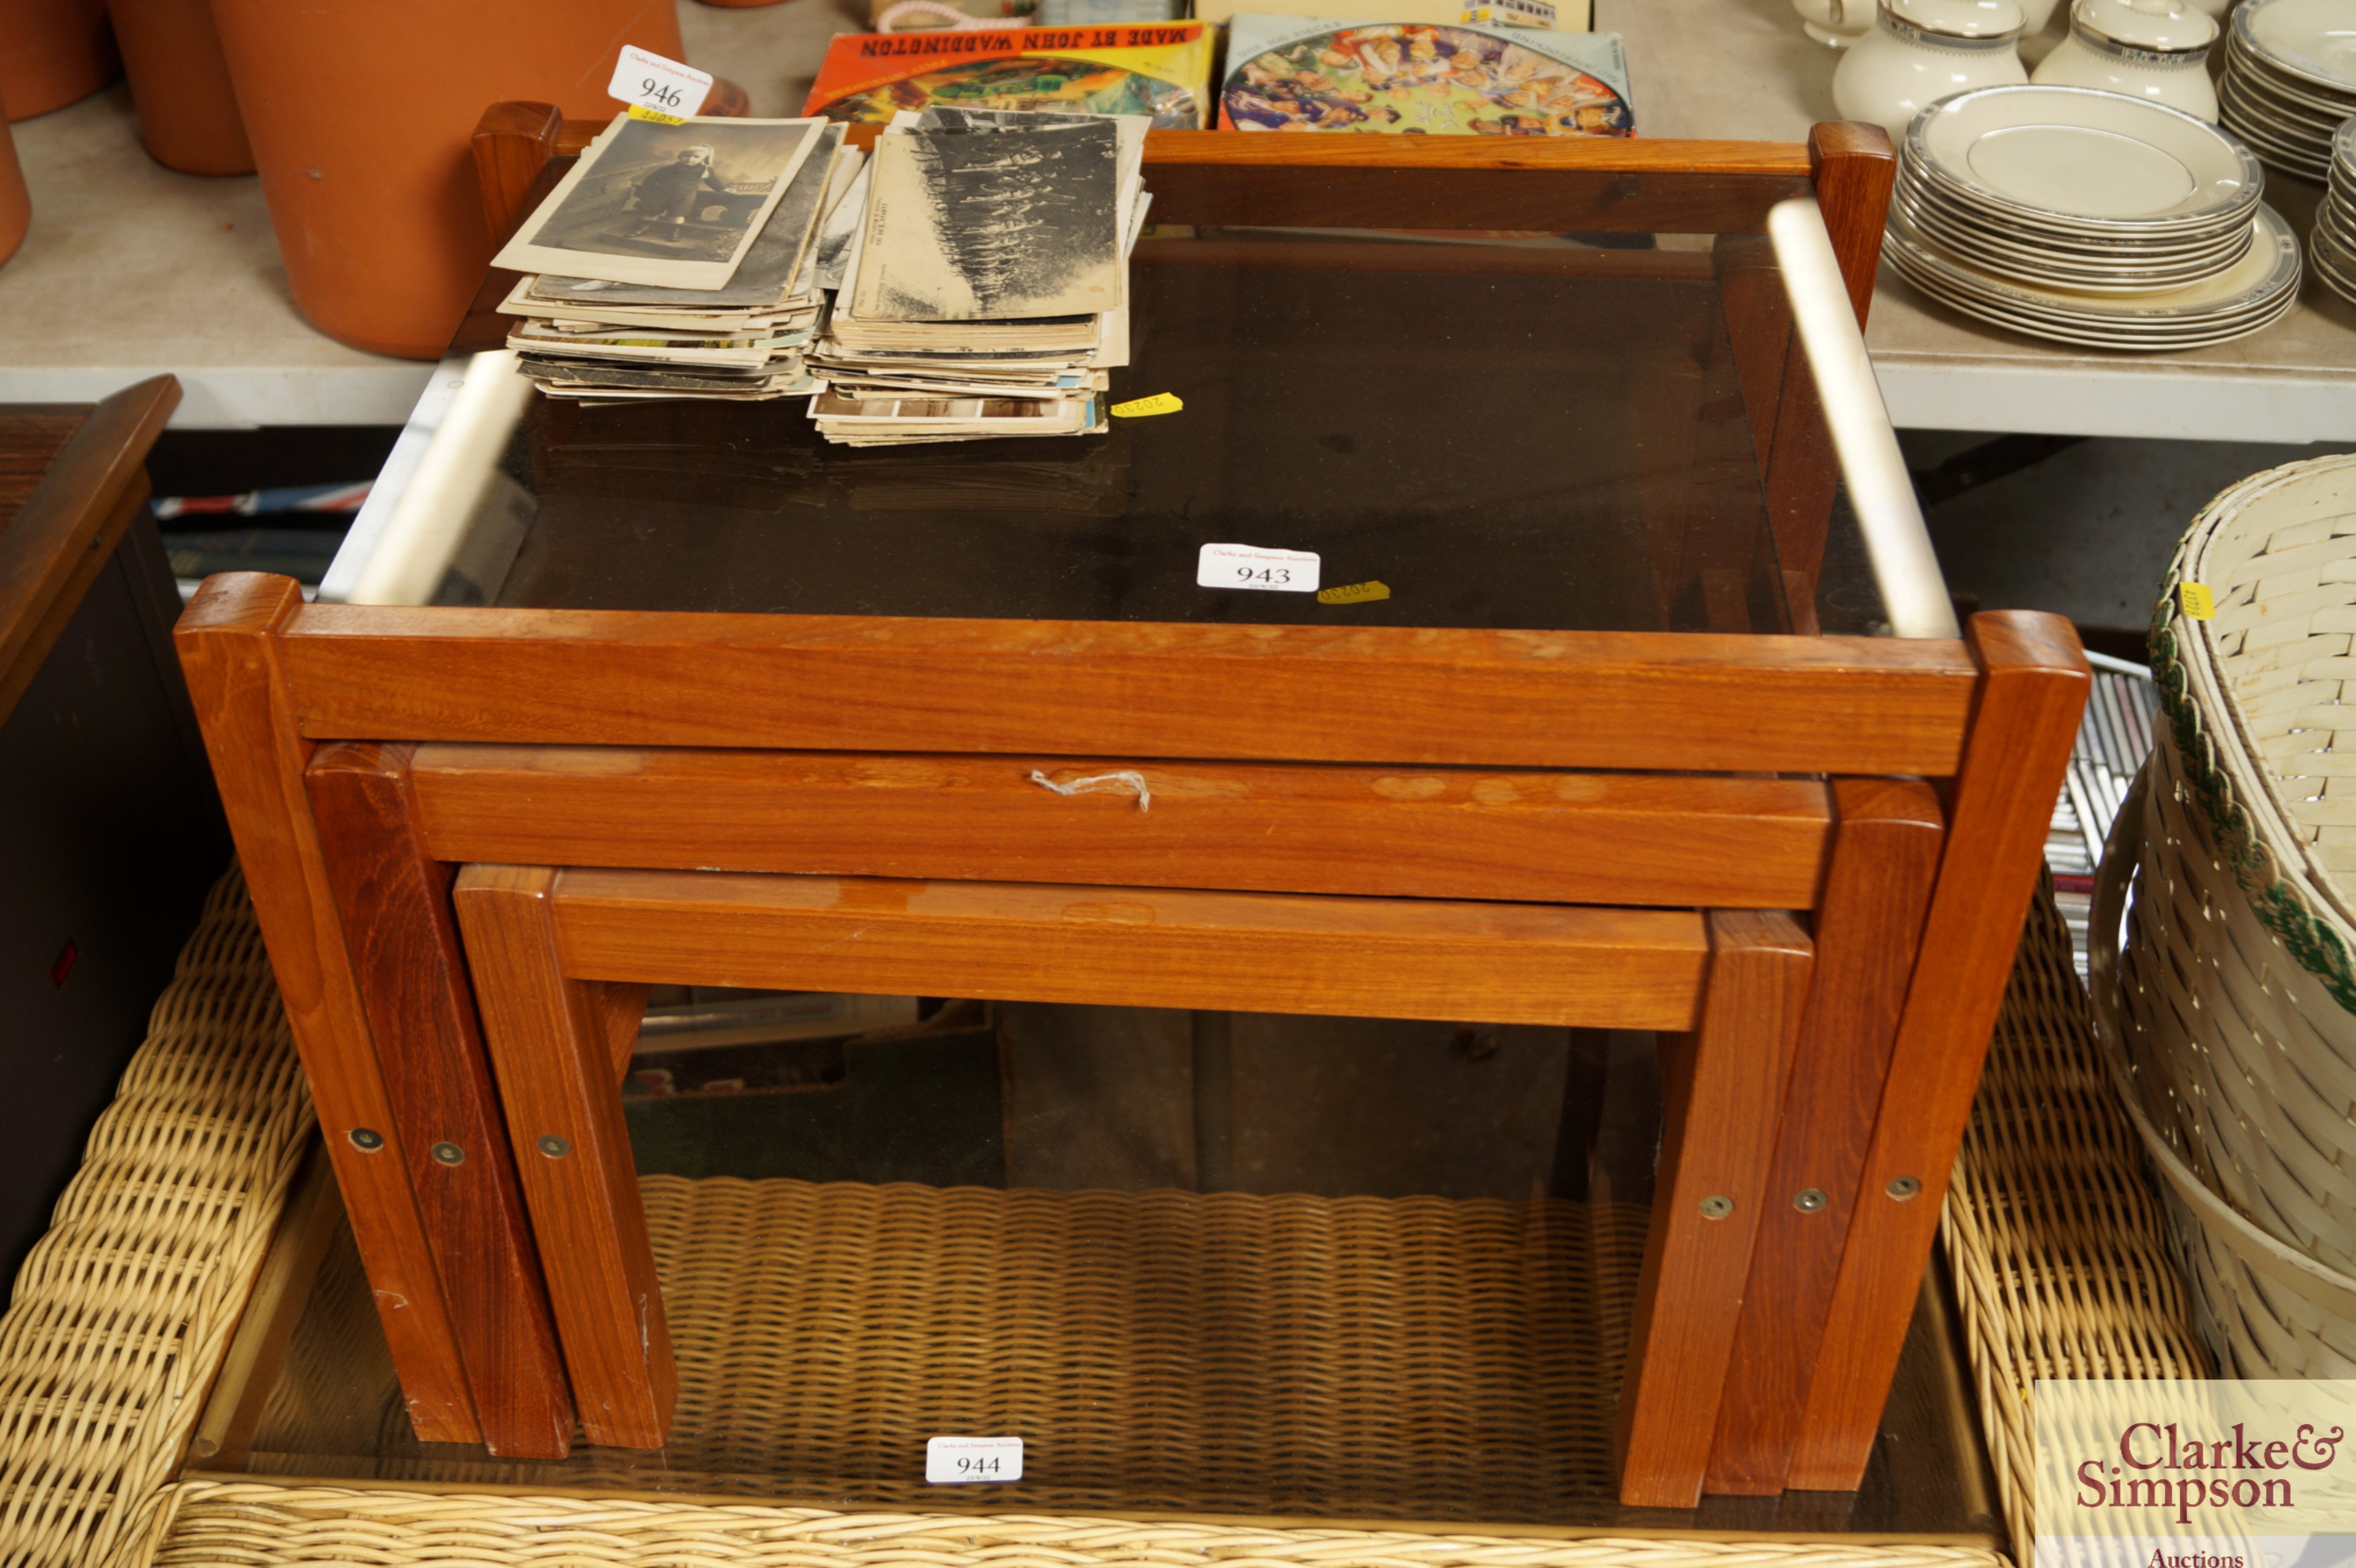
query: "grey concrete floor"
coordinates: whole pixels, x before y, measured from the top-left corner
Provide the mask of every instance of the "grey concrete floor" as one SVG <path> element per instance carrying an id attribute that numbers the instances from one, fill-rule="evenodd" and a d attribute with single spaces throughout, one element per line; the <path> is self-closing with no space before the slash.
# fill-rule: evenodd
<path id="1" fill-rule="evenodd" d="M 2083 627 L 2138 630 L 2147 623 L 2165 570 L 2195 516 L 2216 494 L 2253 474 L 2279 464 L 2354 450 L 2356 445 L 2319 443 L 2311 446 L 2098 439 L 2076 443 L 2019 470 L 1942 500 L 1927 496 L 1926 519 L 1951 592 L 1985 608 L 2040 609 L 2064 613 Z M 1917 477 L 1994 438 L 1980 432 L 1901 432 L 1901 443 Z"/>

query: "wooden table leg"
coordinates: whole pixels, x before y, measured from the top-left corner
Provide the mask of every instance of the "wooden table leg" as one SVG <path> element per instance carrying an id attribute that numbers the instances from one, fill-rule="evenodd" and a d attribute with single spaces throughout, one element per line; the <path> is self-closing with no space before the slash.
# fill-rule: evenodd
<path id="1" fill-rule="evenodd" d="M 320 748 L 308 765 L 306 780 L 328 872 L 430 1246 L 439 1265 L 483 1440 L 493 1455 L 553 1458 L 568 1453 L 574 1424 L 571 1395 L 464 965 L 450 896 L 453 870 L 428 855 L 413 816 L 408 765 L 413 746 L 337 741 Z"/>
<path id="2" fill-rule="evenodd" d="M 2091 677 L 2073 631 L 2058 615 L 2007 611 L 1975 615 L 1967 633 L 1985 676 L 1951 803 L 1950 831 L 1888 1073 L 1787 1484 L 1796 1489 L 1854 1490 L 1863 1476 L 1937 1227 L 1945 1189 L 2015 954 Z"/>
<path id="3" fill-rule="evenodd" d="M 1660 1170 L 1619 1413 L 1620 1501 L 1636 1507 L 1692 1508 L 1701 1491 L 1757 1228 L 1766 1203 L 1776 1121 L 1760 1108 L 1781 1104 L 1807 996 L 1813 958 L 1809 940 L 1791 915 L 1771 912 L 1714 912 L 1708 916 L 1712 949 L 1699 1029 L 1691 1034 L 1661 1037 L 1665 1120 Z"/>
<path id="4" fill-rule="evenodd" d="M 584 1431 L 591 1443 L 644 1449 L 662 1446 L 677 1399 L 677 1371 L 618 1093 L 614 994 L 563 975 L 550 899 L 560 873 L 545 868 L 469 866 L 460 873 L 454 895 L 494 1068 Z"/>
<path id="5" fill-rule="evenodd" d="M 408 1174 L 412 1165 L 377 1058 L 303 779 L 313 748 L 297 729 L 280 661 L 276 633 L 303 603 L 292 579 L 237 572 L 209 579 L 176 627 L 175 638 L 230 825 L 413 1425 L 421 1441 L 476 1443 L 481 1435 L 448 1304 Z"/>
<path id="6" fill-rule="evenodd" d="M 1944 826 L 1934 790 L 1919 780 L 1865 778 L 1833 783 L 1837 816 L 1826 887 L 1815 918 L 1815 963 L 1808 1008 L 1784 1099 L 1777 1144 L 1705 1488 L 1713 1494 L 1774 1495 L 1783 1488 L 1840 1261 L 1939 860 Z"/>

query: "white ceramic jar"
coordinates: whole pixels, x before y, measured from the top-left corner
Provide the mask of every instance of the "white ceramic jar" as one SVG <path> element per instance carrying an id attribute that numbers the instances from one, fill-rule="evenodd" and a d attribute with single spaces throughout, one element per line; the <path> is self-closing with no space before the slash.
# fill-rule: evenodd
<path id="1" fill-rule="evenodd" d="M 1849 48 L 1872 31 L 1877 0 L 1791 0 L 1803 20 L 1804 29 L 1814 39 L 1837 49 Z"/>
<path id="2" fill-rule="evenodd" d="M 2040 63 L 2030 80 L 2038 83 L 2082 86 L 2158 101 L 2215 124 L 2219 117 L 2219 101 L 2206 64 L 2220 30 L 2216 22 L 2190 0 L 2078 0 L 2071 11 L 2071 36 Z"/>
<path id="3" fill-rule="evenodd" d="M 2022 0 L 2026 19 L 2023 36 L 2018 47 L 2024 64 L 2032 69 L 2068 36 L 2068 16 L 2060 0 Z"/>
<path id="4" fill-rule="evenodd" d="M 1836 71 L 1832 85 L 1835 102 L 1843 118 L 1880 123 L 1899 143 L 1917 112 L 1937 100 L 1966 90 L 2028 82 L 2016 47 L 2026 19 L 2017 0 L 1879 0 L 1874 30 L 1848 49 Z"/>
<path id="5" fill-rule="evenodd" d="M 2061 0 L 2018 0 L 2024 14 L 2022 35 L 2024 40 L 2038 35 L 2045 30 Z"/>

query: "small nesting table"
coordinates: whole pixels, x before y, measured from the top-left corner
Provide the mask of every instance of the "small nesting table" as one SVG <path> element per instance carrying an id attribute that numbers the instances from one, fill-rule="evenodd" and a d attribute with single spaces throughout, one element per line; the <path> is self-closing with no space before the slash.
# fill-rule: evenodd
<path id="1" fill-rule="evenodd" d="M 1879 132 L 1826 125 L 1808 145 L 1152 134 L 1146 156 L 1158 223 L 1132 269 L 1136 347 L 1113 395 L 1178 390 L 1187 411 L 1093 440 L 855 453 L 820 444 L 795 404 L 524 405 L 509 423 L 444 433 L 478 455 L 442 539 L 441 605 L 306 605 L 284 579 L 213 578 L 187 611 L 178 644 L 418 1435 L 522 1456 L 663 1441 L 674 1375 L 616 1090 L 649 982 L 1599 1026 L 1662 1031 L 1665 1115 L 1658 1187 L 1619 1413 L 1622 1501 L 1689 1508 L 1700 1494 L 1854 1488 L 1868 1458 L 2028 900 L 2088 677 L 2066 622 L 2019 613 L 1952 622 L 1858 339 L 1890 169 Z M 593 130 L 503 104 L 477 135 L 487 204 L 508 225 Z M 1381 582 L 1388 597 L 1208 592 L 1194 582 L 1196 548 L 1223 540 L 1318 550 L 1328 584 Z M 498 320 L 479 313 L 460 336 L 497 379 Z M 1070 796 L 1039 785 L 1126 773 L 1137 786 Z"/>

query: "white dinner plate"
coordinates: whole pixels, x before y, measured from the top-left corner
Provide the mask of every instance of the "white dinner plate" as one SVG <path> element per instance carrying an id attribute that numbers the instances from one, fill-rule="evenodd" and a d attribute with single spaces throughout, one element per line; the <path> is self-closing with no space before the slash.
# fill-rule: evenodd
<path id="1" fill-rule="evenodd" d="M 2264 162 L 2274 156 L 2287 157 L 2319 173 L 2328 169 L 2329 159 L 2328 137 L 2285 128 L 2279 122 L 2270 121 L 2236 95 L 2229 82 L 2221 88 L 2220 100 L 2224 123 L 2251 146 Z"/>
<path id="2" fill-rule="evenodd" d="M 2226 73 L 2258 82 L 2274 96 L 2326 116 L 2341 108 L 2356 109 L 2356 89 L 2329 84 L 2297 74 L 2266 55 L 2241 34 L 2229 28 L 2225 41 Z"/>
<path id="3" fill-rule="evenodd" d="M 2223 123 L 2247 144 L 2263 162 L 2305 179 L 2320 183 L 2328 174 L 2329 155 L 2326 144 L 2285 132 L 2263 119 L 2234 95 L 2231 81 L 2220 85 L 2220 102 Z"/>
<path id="4" fill-rule="evenodd" d="M 2125 330 L 2114 325 L 2094 326 L 2073 322 L 2058 322 L 2020 313 L 1944 288 L 1935 275 L 1919 272 L 1905 263 L 1902 251 L 1890 251 L 1894 270 L 1932 298 L 1965 315 L 2033 337 L 2093 347 L 2145 353 L 2189 350 L 2233 341 L 2269 327 L 2297 306 L 2297 289 L 2292 289 L 2260 313 L 2164 336 L 2154 336 Z"/>
<path id="5" fill-rule="evenodd" d="M 2221 345 L 2255 335 L 2276 324 L 2290 309 L 2253 324 L 2202 336 L 2164 343 L 2134 342 L 2102 333 L 2084 333 L 2015 321 L 1962 301 L 1945 299 L 1931 295 L 1957 313 L 2032 337 L 2075 347 L 2122 352 L 2147 353 L 2180 353 Z"/>
<path id="6" fill-rule="evenodd" d="M 2035 236 L 2010 236 L 1996 232 L 1901 188 L 1893 192 L 1893 204 L 1916 231 L 1949 250 L 1984 259 L 1996 271 L 2115 283 L 2142 278 L 2148 288 L 2178 286 L 2212 275 L 2235 263 L 2247 250 L 2253 232 L 2246 220 L 2238 229 L 2197 249 L 2153 252 L 2124 246 L 2094 252 L 2062 247 Z"/>
<path id="7" fill-rule="evenodd" d="M 2327 203 L 2319 209 L 2314 233 L 2325 233 L 2340 251 L 2356 257 L 2356 215 Z"/>
<path id="8" fill-rule="evenodd" d="M 2256 200 L 2264 177 L 2254 155 L 2234 138 L 2192 115 L 2142 100 L 2073 86 L 2021 85 L 1978 89 L 1942 99 L 1919 113 L 1907 131 L 1906 146 L 1929 178 L 1968 193 L 1972 198 L 2056 225 L 2094 232 L 2127 229 L 2199 228 L 2246 208 Z"/>
<path id="9" fill-rule="evenodd" d="M 2159 248 L 2120 242 L 2063 243 L 2054 236 L 1995 226 L 1972 214 L 1915 193 L 1893 191 L 1893 203 L 1901 207 L 1918 230 L 1967 245 L 1976 242 L 1995 253 L 2051 265 L 2058 270 L 2104 274 L 2182 270 L 2192 275 L 2213 270 L 2237 258 L 2248 247 L 2251 218 L 2245 215 L 2235 227 L 2195 245 Z"/>
<path id="10" fill-rule="evenodd" d="M 2108 329 L 2143 325 L 2164 329 L 2180 323 L 2187 330 L 2201 330 L 2234 317 L 2266 309 L 2286 290 L 2296 290 L 2301 259 L 2297 235 L 2276 212 L 2262 206 L 2254 223 L 2255 232 L 2250 251 L 2226 272 L 2182 289 L 2128 294 L 2095 293 L 2037 286 L 1981 270 L 1946 253 L 1906 227 L 1901 218 L 1891 221 L 1886 245 L 1910 270 L 1938 278 L 1942 293 L 1965 293 L 2013 312 Z"/>
<path id="11" fill-rule="evenodd" d="M 2356 105 L 2327 107 L 2291 98 L 2279 91 L 2275 82 L 2255 70 L 2233 69 L 2228 71 L 2223 81 L 2266 118 L 2285 126 L 2328 141 L 2340 124 L 2356 112 Z"/>
<path id="12" fill-rule="evenodd" d="M 2344 244 L 2320 231 L 2310 237 L 2309 259 L 2317 273 L 2329 288 L 2344 299 L 2356 303 L 2356 258 Z"/>
<path id="13" fill-rule="evenodd" d="M 2254 84 L 2245 73 L 2230 72 L 2219 80 L 2220 101 L 2232 100 L 2251 118 L 2260 123 L 2260 129 L 2270 130 L 2279 139 L 2327 147 L 2339 124 L 2348 118 L 2346 114 L 2332 116 L 2320 113 L 2303 114 L 2292 112 L 2268 98 L 2264 88 Z"/>
<path id="14" fill-rule="evenodd" d="M 2145 265 L 2195 264 L 2226 252 L 2237 254 L 2246 243 L 2251 214 L 2248 209 L 2197 229 L 2087 234 L 2056 227 L 1969 200 L 1965 194 L 1922 178 L 1902 161 L 1893 195 L 1902 195 L 1915 209 L 2002 243 L 2055 255 L 2078 263 L 2116 262 Z"/>
<path id="15" fill-rule="evenodd" d="M 2343 0 L 2247 0 L 2233 16 L 2231 26 L 2235 34 L 2276 69 L 2317 85 L 2344 93 L 2356 93 L 2356 11 Z"/>
<path id="16" fill-rule="evenodd" d="M 2047 258 L 1964 243 L 1954 234 L 1920 221 L 1910 210 L 1902 213 L 1916 235 L 1945 252 L 1997 276 L 2089 293 L 2145 293 L 2190 286 L 2230 269 L 2241 260 L 2241 251 L 2232 251 L 2201 266 L 2165 271 L 2115 270 L 2107 272 L 2068 269 Z M 2244 234 L 2243 250 L 2246 251 L 2248 236 Z"/>
<path id="17" fill-rule="evenodd" d="M 2247 108 L 2285 133 L 2327 144 L 2339 125 L 2356 111 L 2356 105 L 2341 112 L 2285 101 L 2264 79 L 2247 70 L 2231 69 L 2220 80 L 2220 91 L 2238 97 Z"/>
<path id="18" fill-rule="evenodd" d="M 1945 294 L 1967 296 L 2024 318 L 2134 336 L 2174 336 L 2210 330 L 2271 311 L 2286 291 L 2298 287 L 2300 250 L 2286 226 L 2277 236 L 2267 236 L 2231 273 L 2179 290 L 2161 290 L 2151 294 L 2097 294 L 2058 287 L 2038 287 L 1982 271 L 1908 233 L 1891 233 L 1884 249 L 1904 271 L 1929 275 Z"/>

